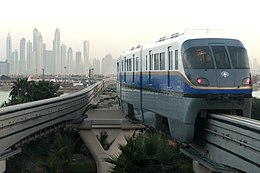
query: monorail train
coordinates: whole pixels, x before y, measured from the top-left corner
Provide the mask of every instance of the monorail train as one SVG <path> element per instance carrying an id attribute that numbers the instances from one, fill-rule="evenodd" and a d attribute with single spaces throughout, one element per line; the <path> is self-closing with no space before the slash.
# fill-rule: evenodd
<path id="1" fill-rule="evenodd" d="M 231 38 L 208 34 L 191 34 L 189 35 L 176 33 L 168 37 L 163 37 L 159 41 L 136 46 L 122 53 L 117 62 L 117 80 L 118 85 L 117 89 L 119 98 L 121 105 L 127 105 L 128 113 L 136 107 L 142 114 L 142 119 L 145 124 L 147 117 L 143 112 L 148 111 L 153 112 L 152 121 L 151 125 L 157 128 L 161 128 L 166 125 L 170 132 L 171 136 L 179 141 L 188 143 L 193 141 L 194 137 L 195 125 L 198 117 L 205 116 L 208 112 L 227 113 L 250 117 L 251 115 L 252 89 L 250 67 L 247 52 L 241 41 Z"/>

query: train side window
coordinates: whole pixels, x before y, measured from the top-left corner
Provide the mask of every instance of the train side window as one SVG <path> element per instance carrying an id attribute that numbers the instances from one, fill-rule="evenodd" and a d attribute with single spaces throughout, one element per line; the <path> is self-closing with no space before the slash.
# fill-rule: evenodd
<path id="1" fill-rule="evenodd" d="M 228 56 L 226 50 L 227 49 L 223 46 L 212 46 L 213 51 L 216 63 L 218 69 L 229 69 L 231 68 Z"/>
<path id="2" fill-rule="evenodd" d="M 171 51 L 172 47 L 168 47 L 168 70 L 173 70 L 173 52 L 172 49 Z"/>
<path id="3" fill-rule="evenodd" d="M 124 71 L 127 71 L 127 61 L 125 56 L 124 59 Z"/>
<path id="4" fill-rule="evenodd" d="M 165 53 L 163 52 L 161 53 L 160 54 L 160 70 L 165 70 Z"/>
<path id="5" fill-rule="evenodd" d="M 145 59 L 145 69 L 147 72 L 148 68 L 148 59 L 146 54 Z"/>
<path id="6" fill-rule="evenodd" d="M 175 50 L 175 70 L 178 70 L 178 50 Z"/>
<path id="7" fill-rule="evenodd" d="M 135 55 L 133 55 L 133 71 L 135 71 Z"/>
<path id="8" fill-rule="evenodd" d="M 130 71 L 130 59 L 128 59 L 127 62 L 127 71 Z"/>
<path id="9" fill-rule="evenodd" d="M 133 63 L 131 58 L 130 60 L 129 58 L 129 71 L 132 71 L 132 63 Z"/>
<path id="10" fill-rule="evenodd" d="M 117 62 L 117 72 L 121 71 L 120 70 L 119 66 L 119 62 Z"/>
<path id="11" fill-rule="evenodd" d="M 139 69 L 139 57 L 136 57 L 136 71 L 140 70 Z"/>
<path id="12" fill-rule="evenodd" d="M 157 54 L 154 54 L 154 70 L 159 70 L 159 53 L 155 53 Z"/>
<path id="13" fill-rule="evenodd" d="M 121 71 L 124 71 L 124 64 L 122 59 L 121 62 Z"/>
<path id="14" fill-rule="evenodd" d="M 149 64 L 150 62 L 149 66 L 150 66 L 149 70 L 153 70 L 153 53 L 152 55 L 151 51 L 149 51 Z"/>

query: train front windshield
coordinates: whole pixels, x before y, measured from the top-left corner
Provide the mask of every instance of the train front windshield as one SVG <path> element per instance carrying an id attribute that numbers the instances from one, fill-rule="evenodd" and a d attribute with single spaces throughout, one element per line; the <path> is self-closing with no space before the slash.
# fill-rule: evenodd
<path id="1" fill-rule="evenodd" d="M 229 46 L 195 46 L 197 47 L 192 47 L 188 49 L 184 52 L 183 57 L 184 68 L 187 69 L 216 69 L 214 68 L 221 69 L 249 69 L 248 57 L 246 51 L 243 47 Z"/>
<path id="2" fill-rule="evenodd" d="M 229 39 L 215 39 L 201 39 L 189 40 L 183 43 L 182 48 L 182 57 L 184 69 L 187 77 L 193 84 L 199 86 L 226 87 L 231 87 L 244 86 L 249 84 L 244 80 L 249 81 L 250 77 L 250 73 L 249 64 L 248 58 L 246 50 L 242 44 L 239 40 Z M 201 82 L 202 78 L 205 81 Z"/>

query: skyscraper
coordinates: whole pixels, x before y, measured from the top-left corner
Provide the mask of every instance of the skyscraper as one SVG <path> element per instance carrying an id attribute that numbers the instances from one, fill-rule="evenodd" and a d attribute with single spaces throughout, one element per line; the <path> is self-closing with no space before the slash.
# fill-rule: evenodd
<path id="1" fill-rule="evenodd" d="M 18 74 L 18 51 L 16 50 L 12 52 L 9 62 L 10 74 Z"/>
<path id="2" fill-rule="evenodd" d="M 68 73 L 67 66 L 68 66 L 66 58 L 68 58 L 66 56 L 67 52 L 67 48 L 66 45 L 62 44 L 61 49 L 61 60 L 62 72 L 63 74 Z"/>
<path id="3" fill-rule="evenodd" d="M 83 53 L 84 59 L 85 69 L 84 69 L 87 74 L 90 66 L 89 55 L 89 41 L 87 40 L 86 39 L 83 43 Z"/>
<path id="4" fill-rule="evenodd" d="M 94 74 L 100 74 L 100 60 L 96 59 L 93 59 L 93 62 Z"/>
<path id="5" fill-rule="evenodd" d="M 68 73 L 71 74 L 75 73 L 74 70 L 73 54 L 73 51 L 71 47 L 68 48 L 67 57 L 68 69 Z"/>
<path id="6" fill-rule="evenodd" d="M 33 74 L 33 58 L 32 60 L 33 54 L 32 47 L 32 43 L 33 42 L 29 41 L 27 43 L 27 73 L 29 74 Z"/>
<path id="7" fill-rule="evenodd" d="M 12 40 L 9 32 L 8 35 L 6 39 L 6 58 L 8 62 L 9 62 L 12 55 Z"/>
<path id="8" fill-rule="evenodd" d="M 82 64 L 81 57 L 81 53 L 82 52 L 78 51 L 77 50 L 76 55 L 75 70 L 76 74 L 81 74 L 82 72 Z"/>
<path id="9" fill-rule="evenodd" d="M 20 74 L 24 74 L 26 73 L 26 69 L 25 54 L 25 45 L 26 41 L 25 38 L 22 38 L 20 41 L 20 55 L 19 68 L 19 72 Z"/>
<path id="10" fill-rule="evenodd" d="M 6 61 L 0 61 L 0 76 L 3 75 L 8 75 L 9 73 L 9 64 L 7 63 L 7 59 Z"/>
<path id="11" fill-rule="evenodd" d="M 31 57 L 34 59 L 35 64 L 33 64 L 33 66 L 35 69 L 34 73 L 37 74 L 41 74 L 43 61 L 43 54 L 42 45 L 43 45 L 42 41 L 42 37 L 40 32 L 35 28 L 33 32 L 33 53 L 34 51 L 33 55 L 35 56 Z"/>
<path id="12" fill-rule="evenodd" d="M 61 73 L 62 71 L 61 57 L 60 48 L 61 50 L 60 32 L 58 28 L 55 30 L 55 34 L 53 42 L 53 50 L 55 61 L 55 69 L 56 67 L 55 72 L 57 73 Z"/>
<path id="13" fill-rule="evenodd" d="M 37 49 L 38 35 L 39 33 L 37 28 L 34 28 L 33 33 L 33 51 L 35 51 L 36 53 Z"/>
<path id="14" fill-rule="evenodd" d="M 44 51 L 43 39 L 41 33 L 39 32 L 38 40 L 37 51 L 37 73 L 35 74 L 41 74 L 42 72 L 43 65 L 44 61 L 44 56 L 43 49 Z"/>
<path id="15" fill-rule="evenodd" d="M 111 54 L 107 54 L 102 60 L 102 74 L 115 74 L 116 72 L 116 61 L 113 59 Z"/>
<path id="16" fill-rule="evenodd" d="M 46 74 L 55 74 L 55 63 L 54 54 L 52 50 L 45 50 L 45 64 L 44 69 Z"/>

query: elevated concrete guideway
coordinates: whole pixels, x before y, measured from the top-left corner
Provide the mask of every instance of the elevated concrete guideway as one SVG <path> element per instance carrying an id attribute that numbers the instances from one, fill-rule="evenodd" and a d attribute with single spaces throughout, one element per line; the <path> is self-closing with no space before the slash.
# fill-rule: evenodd
<path id="1" fill-rule="evenodd" d="M 111 165 L 103 160 L 112 156 L 120 156 L 120 151 L 118 147 L 120 143 L 124 145 L 127 143 L 126 140 L 127 137 L 131 137 L 136 129 L 141 129 L 145 127 L 141 124 L 132 123 L 126 118 L 126 114 L 119 108 L 118 104 L 112 104 L 108 103 L 109 107 L 105 107 L 103 106 L 96 108 L 91 109 L 88 111 L 86 113 L 87 118 L 82 121 L 82 122 L 78 124 L 70 125 L 71 128 L 76 128 L 80 135 L 83 140 L 92 154 L 95 160 L 97 167 L 97 173 L 105 173 L 109 172 Z M 108 135 L 108 140 L 107 138 L 108 143 L 112 143 L 108 150 L 105 150 L 97 138 L 101 132 L 106 132 Z"/>
<path id="2" fill-rule="evenodd" d="M 0 173 L 5 172 L 6 166 L 6 160 L 10 157 L 21 152 L 23 144 L 31 141 L 64 127 L 74 121 L 81 118 L 82 116 L 96 100 L 99 96 L 104 87 L 110 83 L 109 79 L 107 79 L 96 83 L 86 88 L 74 93 L 65 95 L 58 97 L 36 101 L 17 105 L 0 108 Z"/>

